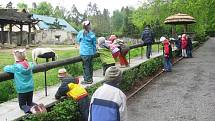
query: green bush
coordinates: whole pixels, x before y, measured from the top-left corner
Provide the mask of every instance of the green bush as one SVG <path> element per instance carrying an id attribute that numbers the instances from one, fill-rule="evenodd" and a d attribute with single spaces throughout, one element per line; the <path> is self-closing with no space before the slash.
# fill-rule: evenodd
<path id="1" fill-rule="evenodd" d="M 123 74 L 123 79 L 121 84 L 120 85 L 120 89 L 124 91 L 127 91 L 131 89 L 136 81 L 138 81 L 142 80 L 146 77 L 148 77 L 152 75 L 160 69 L 163 65 L 163 63 L 162 56 L 158 56 L 160 57 L 157 57 L 153 59 L 151 59 L 147 61 L 132 69 L 124 71 Z"/>
<path id="2" fill-rule="evenodd" d="M 70 99 L 68 99 L 64 100 L 64 101 L 57 104 L 52 108 L 50 112 L 46 113 L 39 114 L 33 115 L 31 115 L 23 119 L 23 120 L 28 121 L 80 121 L 80 114 L 78 110 L 78 106 L 76 102 Z"/>
<path id="3" fill-rule="evenodd" d="M 0 103 L 4 102 L 8 100 L 16 97 L 16 93 L 15 89 L 13 85 L 13 82 L 10 80 L 11 81 L 1 82 L 0 89 L 0 94 L 1 98 L 0 99 Z"/>

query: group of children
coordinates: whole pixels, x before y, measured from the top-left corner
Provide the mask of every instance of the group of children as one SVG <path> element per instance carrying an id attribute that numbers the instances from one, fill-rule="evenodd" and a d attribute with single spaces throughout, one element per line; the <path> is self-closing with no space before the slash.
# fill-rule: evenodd
<path id="1" fill-rule="evenodd" d="M 128 53 L 129 49 L 122 40 L 118 39 L 115 35 L 111 35 L 107 41 L 104 37 L 98 37 L 98 49 L 103 66 L 103 74 L 105 77 L 105 84 L 97 89 L 90 100 L 88 96 L 88 93 L 84 87 L 80 84 L 79 80 L 69 75 L 65 69 L 60 69 L 58 72 L 58 77 L 62 82 L 55 95 L 55 99 L 59 99 L 64 96 L 71 98 L 77 102 L 79 106 L 83 121 L 98 121 L 109 120 L 120 121 L 126 119 L 126 96 L 122 91 L 117 88 L 117 84 L 118 85 L 122 79 L 122 73 L 115 65 L 115 60 L 118 56 L 121 67 L 125 67 L 129 66 L 125 56 Z M 27 61 L 26 56 L 25 49 L 20 49 L 13 52 L 15 63 L 16 64 L 5 66 L 3 71 L 14 74 L 14 81 L 16 86 L 16 90 L 18 94 L 19 107 L 26 113 L 30 113 L 47 112 L 43 104 L 37 104 L 33 102 L 33 97 L 34 83 L 32 75 L 32 71 L 34 67 L 33 63 Z M 170 43 L 168 39 L 164 37 L 161 37 L 160 40 L 163 44 L 164 64 L 164 71 L 168 72 L 172 71 L 172 65 L 171 61 L 172 53 L 172 48 Z M 186 50 L 188 41 L 187 36 L 183 33 L 181 40 L 182 56 L 186 58 L 188 53 L 190 52 Z"/>
<path id="2" fill-rule="evenodd" d="M 176 52 L 177 50 L 177 56 L 181 56 L 186 58 L 188 57 L 192 57 L 192 43 L 191 38 L 189 38 L 186 34 L 182 34 L 182 35 L 183 36 L 179 35 L 177 40 L 175 42 L 177 48 Z M 172 56 L 172 48 L 170 43 L 168 39 L 164 37 L 161 37 L 160 40 L 163 44 L 163 48 L 164 62 L 164 68 L 163 70 L 167 72 L 171 72 L 172 70 L 172 60 L 171 62 Z"/>
<path id="3" fill-rule="evenodd" d="M 74 100 L 78 103 L 79 109 L 81 115 L 82 121 L 99 121 L 108 119 L 118 121 L 126 119 L 126 96 L 122 91 L 117 88 L 117 84 L 118 85 L 122 79 L 122 72 L 115 66 L 115 61 L 112 57 L 112 52 L 107 56 L 113 59 L 108 63 L 104 64 L 110 64 L 105 66 L 105 77 L 103 86 L 99 87 L 92 96 L 91 101 L 88 96 L 88 93 L 84 87 L 80 84 L 79 79 L 70 76 L 64 68 L 58 70 L 58 76 L 61 81 L 62 82 L 55 95 L 55 99 L 59 99 L 65 96 L 70 98 Z M 46 107 L 42 104 L 37 104 L 33 102 L 33 98 L 34 84 L 33 78 L 32 71 L 35 66 L 32 62 L 28 62 L 26 58 L 26 54 L 25 49 L 14 50 L 13 54 L 15 60 L 15 64 L 6 66 L 4 68 L 4 72 L 10 73 L 14 74 L 14 81 L 18 95 L 18 100 L 20 109 L 24 111 L 24 113 L 29 114 L 33 114 L 47 112 Z M 100 38 L 100 47 L 103 48 L 107 45 L 101 41 L 104 41 L 104 38 Z M 102 52 L 107 50 L 100 50 L 101 54 Z M 109 52 L 110 47 L 108 48 L 107 52 Z M 110 44 L 106 46 L 108 46 L 112 46 Z M 107 61 L 102 61 L 105 62 Z"/>

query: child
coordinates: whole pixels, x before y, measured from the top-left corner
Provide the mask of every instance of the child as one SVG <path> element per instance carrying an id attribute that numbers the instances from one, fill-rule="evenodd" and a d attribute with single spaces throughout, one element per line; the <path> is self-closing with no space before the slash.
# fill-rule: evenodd
<path id="1" fill-rule="evenodd" d="M 102 60 L 103 72 L 103 77 L 105 74 L 106 69 L 110 67 L 111 66 L 115 66 L 115 61 L 112 56 L 109 45 L 107 44 L 105 38 L 103 37 L 99 37 L 98 40 L 98 44 L 99 48 L 98 49 L 100 56 L 101 62 Z"/>
<path id="2" fill-rule="evenodd" d="M 119 62 L 122 68 L 123 67 L 127 67 L 129 66 L 125 56 L 126 55 L 128 51 L 126 52 L 121 50 L 125 49 L 123 48 L 124 44 L 125 43 L 121 40 L 117 39 L 118 38 L 114 35 L 111 35 L 109 39 L 108 40 L 110 44 L 111 45 L 109 45 L 112 51 L 112 54 L 115 60 L 116 60 L 117 57 L 119 57 Z"/>
<path id="3" fill-rule="evenodd" d="M 84 87 L 83 87 L 80 85 L 78 80 L 72 77 L 67 74 L 66 69 L 63 68 L 58 70 L 58 76 L 62 83 L 58 89 L 55 95 L 56 100 L 57 99 L 59 99 L 63 96 L 67 96 L 73 99 L 78 103 L 80 110 L 81 116 L 82 114 L 82 119 L 83 121 L 87 121 L 88 119 L 89 105 L 89 101 L 88 94 Z"/>
<path id="4" fill-rule="evenodd" d="M 116 60 L 116 59 L 119 55 L 120 53 L 120 49 L 118 47 L 120 46 L 114 43 L 115 38 L 116 39 L 118 38 L 114 35 L 111 35 L 109 39 L 107 40 L 107 44 L 108 44 L 111 50 L 113 58 Z"/>
<path id="5" fill-rule="evenodd" d="M 15 74 L 14 75 L 14 80 L 16 88 L 16 90 L 18 94 L 19 107 L 25 112 L 23 113 L 35 113 L 31 111 L 31 108 L 36 104 L 32 102 L 33 98 L 34 82 L 32 76 L 32 71 L 34 67 L 34 64 L 30 62 L 28 62 L 26 58 L 25 49 L 18 49 L 20 50 L 15 50 L 13 53 L 15 61 L 15 64 L 6 66 L 4 68 L 4 72 L 11 73 Z M 40 107 L 35 107 L 38 109 Z"/>
<path id="6" fill-rule="evenodd" d="M 181 35 L 179 35 L 175 42 L 176 48 L 177 46 L 176 55 L 179 57 L 181 57 Z"/>
<path id="7" fill-rule="evenodd" d="M 124 67 L 128 67 L 129 66 L 128 62 L 126 58 L 126 54 L 129 52 L 130 48 L 129 47 L 125 45 L 124 41 L 119 39 L 116 39 L 115 42 L 116 43 L 119 45 L 120 52 L 119 57 L 119 61 L 122 68 Z"/>
<path id="8" fill-rule="evenodd" d="M 186 34 L 183 34 L 181 39 L 181 43 L 182 53 L 182 57 L 185 57 L 186 59 L 187 55 L 186 51 L 187 47 L 187 39 Z"/>
<path id="9" fill-rule="evenodd" d="M 171 72 L 172 70 L 172 65 L 171 61 L 172 53 L 172 49 L 168 39 L 164 38 L 166 37 L 161 37 L 160 41 L 163 42 L 163 48 L 164 62 L 164 69 L 163 70 L 167 72 Z"/>
<path id="10" fill-rule="evenodd" d="M 105 83 L 95 91 L 91 99 L 90 109 L 89 116 L 89 121 L 126 121 L 127 119 L 127 113 L 126 100 L 126 96 L 121 90 L 117 88 L 117 86 L 120 82 L 122 79 L 122 72 L 115 66 L 110 66 L 106 71 L 105 76 L 105 80 L 104 78 Z"/>
<path id="11" fill-rule="evenodd" d="M 188 58 L 192 58 L 192 41 L 190 36 L 188 34 L 187 36 L 187 47 L 186 51 L 187 49 L 186 53 L 187 51 L 187 56 Z"/>

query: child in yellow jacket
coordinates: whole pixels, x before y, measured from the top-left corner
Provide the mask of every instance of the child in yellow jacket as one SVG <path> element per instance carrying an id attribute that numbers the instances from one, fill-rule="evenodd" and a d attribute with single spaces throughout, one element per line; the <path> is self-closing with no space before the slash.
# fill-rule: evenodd
<path id="1" fill-rule="evenodd" d="M 58 73 L 58 77 L 59 77 L 61 81 L 62 79 L 62 83 L 58 89 L 55 95 L 56 100 L 57 99 L 60 99 L 61 97 L 66 96 L 73 99 L 77 102 L 80 109 L 80 112 L 82 116 L 82 120 L 85 121 L 89 120 L 88 119 L 89 105 L 90 102 L 89 101 L 88 94 L 86 90 L 83 86 L 80 85 L 78 80 L 72 77 L 67 74 L 66 69 L 62 68 L 64 69 L 59 69 Z"/>

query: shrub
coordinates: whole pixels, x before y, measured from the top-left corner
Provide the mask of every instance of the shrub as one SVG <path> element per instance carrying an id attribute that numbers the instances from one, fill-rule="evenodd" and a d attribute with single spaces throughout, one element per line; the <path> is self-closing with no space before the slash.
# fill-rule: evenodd
<path id="1" fill-rule="evenodd" d="M 0 101 L 1 103 L 4 102 L 8 100 L 16 97 L 16 93 L 15 89 L 13 85 L 13 82 L 11 81 L 7 81 L 5 82 L 1 82 L 0 89 L 0 97 L 1 95 Z"/>

